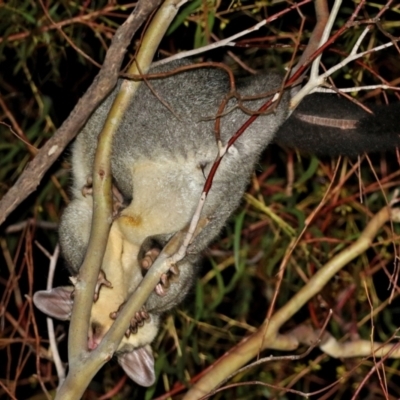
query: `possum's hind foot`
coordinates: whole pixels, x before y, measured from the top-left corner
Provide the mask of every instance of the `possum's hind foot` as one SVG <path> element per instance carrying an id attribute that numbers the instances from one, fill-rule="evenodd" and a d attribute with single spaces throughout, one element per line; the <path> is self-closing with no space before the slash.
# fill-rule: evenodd
<path id="1" fill-rule="evenodd" d="M 135 313 L 134 317 L 131 318 L 129 327 L 128 328 L 125 333 L 125 336 L 128 338 L 131 334 L 135 334 L 139 331 L 137 330 L 144 325 L 146 321 L 147 321 L 151 318 L 150 317 L 144 306 L 139 311 Z M 110 318 L 114 320 L 117 318 L 122 309 L 126 303 L 127 302 L 123 302 L 119 307 L 117 311 L 110 313 Z"/>
<path id="2" fill-rule="evenodd" d="M 170 286 L 170 281 L 177 278 L 179 275 L 179 268 L 175 265 L 170 268 L 168 272 L 161 275 L 160 281 L 155 288 L 155 292 L 162 297 L 166 295 L 166 292 Z M 157 246 L 148 250 L 140 261 L 140 265 L 144 274 L 149 270 L 152 265 L 157 258 L 161 251 Z"/>

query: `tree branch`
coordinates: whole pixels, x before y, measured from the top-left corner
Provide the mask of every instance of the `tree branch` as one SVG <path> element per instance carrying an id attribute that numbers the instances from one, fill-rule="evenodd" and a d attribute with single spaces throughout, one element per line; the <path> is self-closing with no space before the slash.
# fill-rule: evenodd
<path id="1" fill-rule="evenodd" d="M 98 145 L 94 162 L 93 181 L 93 214 L 91 232 L 88 248 L 75 287 L 73 311 L 71 317 L 69 340 L 68 344 L 70 369 L 68 376 L 57 394 L 57 399 L 71 399 L 81 397 L 88 384 L 94 375 L 112 356 L 117 349 L 133 314 L 132 309 L 138 311 L 159 281 L 161 274 L 155 277 L 150 272 L 146 276 L 155 278 L 145 291 L 137 289 L 135 293 L 141 295 L 141 300 L 131 299 L 122 311 L 110 330 L 95 350 L 88 352 L 87 337 L 89 329 L 90 314 L 96 282 L 107 244 L 108 236 L 112 221 L 112 192 L 111 159 L 112 141 L 120 122 L 141 82 L 124 81 L 107 117 L 104 127 L 98 138 Z M 159 44 L 171 22 L 178 10 L 177 5 L 183 0 L 166 0 L 153 19 L 144 37 L 135 62 L 129 70 L 129 74 L 147 73 Z"/>

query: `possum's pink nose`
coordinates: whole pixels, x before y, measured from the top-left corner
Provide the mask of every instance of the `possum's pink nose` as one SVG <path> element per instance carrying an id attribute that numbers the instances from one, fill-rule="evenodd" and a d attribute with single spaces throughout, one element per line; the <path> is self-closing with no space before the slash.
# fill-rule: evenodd
<path id="1" fill-rule="evenodd" d="M 88 347 L 89 351 L 95 350 L 98 346 L 101 340 L 101 339 L 96 338 L 94 334 L 92 333 L 93 334 L 89 334 L 88 339 Z"/>

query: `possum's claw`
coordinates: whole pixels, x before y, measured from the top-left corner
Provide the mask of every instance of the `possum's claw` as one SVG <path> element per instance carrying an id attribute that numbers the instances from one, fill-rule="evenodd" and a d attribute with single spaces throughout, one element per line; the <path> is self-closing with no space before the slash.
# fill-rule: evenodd
<path id="1" fill-rule="evenodd" d="M 135 314 L 135 315 L 130 321 L 130 330 L 133 334 L 137 333 L 139 327 L 142 327 L 146 321 L 148 321 L 150 317 L 145 308 L 144 307 L 139 311 Z"/>
<path id="2" fill-rule="evenodd" d="M 121 193 L 115 185 L 112 186 L 113 202 L 113 217 L 114 219 L 119 216 L 121 210 L 125 208 L 126 206 L 125 199 L 124 199 L 122 194 Z"/>
<path id="3" fill-rule="evenodd" d="M 151 318 L 150 317 L 144 306 L 138 312 L 137 311 L 132 319 L 131 317 L 129 328 L 126 330 L 125 335 L 128 338 L 131 334 L 135 334 L 138 332 L 138 328 L 142 327 L 146 321 L 147 321 Z M 118 317 L 118 315 L 126 303 L 124 301 L 119 307 L 117 311 L 110 313 L 110 318 L 114 320 Z"/>
<path id="4" fill-rule="evenodd" d="M 167 294 L 167 291 L 171 284 L 171 281 L 177 278 L 180 273 L 179 269 L 177 265 L 172 265 L 168 272 L 161 275 L 160 281 L 155 288 L 155 291 L 158 296 L 163 297 Z M 146 252 L 145 252 L 142 258 L 139 258 L 139 263 L 143 273 L 145 275 L 160 254 L 162 249 L 157 247 L 152 247 Z"/>
<path id="5" fill-rule="evenodd" d="M 176 265 L 172 265 L 174 266 L 171 266 L 168 272 L 161 275 L 160 281 L 157 285 L 155 289 L 155 292 L 161 297 L 165 296 L 167 293 L 167 291 L 170 286 L 172 281 L 176 280 L 179 276 L 180 272 L 178 266 Z"/>
<path id="6" fill-rule="evenodd" d="M 115 185 L 113 183 L 112 187 L 113 203 L 113 210 L 112 215 L 114 219 L 118 216 L 121 210 L 126 207 L 125 201 L 122 194 L 121 193 Z M 83 187 L 81 191 L 83 196 L 85 197 L 89 195 L 93 195 L 93 180 L 91 176 L 87 177 L 87 182 Z"/>
<path id="7" fill-rule="evenodd" d="M 93 298 L 93 302 L 97 301 L 99 297 L 101 286 L 103 285 L 107 287 L 112 288 L 112 283 L 106 279 L 105 271 L 101 270 L 100 270 L 98 278 L 96 283 L 95 290 Z M 76 276 L 72 277 L 70 277 L 70 280 L 74 286 L 74 288 L 79 278 Z M 75 289 L 71 291 L 70 296 L 71 300 L 73 300 L 75 295 Z"/>
<path id="8" fill-rule="evenodd" d="M 152 265 L 157 258 L 161 251 L 161 250 L 157 248 L 153 248 L 151 249 L 145 253 L 144 257 L 141 259 L 140 264 L 141 268 L 142 268 L 147 271 Z"/>
<path id="9" fill-rule="evenodd" d="M 104 271 L 102 270 L 100 270 L 99 274 L 95 288 L 95 292 L 94 294 L 93 301 L 95 302 L 98 300 L 100 292 L 101 286 L 103 285 L 107 287 L 112 288 L 112 286 L 111 282 L 106 279 L 106 276 Z"/>
<path id="10" fill-rule="evenodd" d="M 88 195 L 92 195 L 93 193 L 93 181 L 91 176 L 88 176 L 86 185 L 84 185 L 81 191 L 83 196 L 85 197 Z"/>

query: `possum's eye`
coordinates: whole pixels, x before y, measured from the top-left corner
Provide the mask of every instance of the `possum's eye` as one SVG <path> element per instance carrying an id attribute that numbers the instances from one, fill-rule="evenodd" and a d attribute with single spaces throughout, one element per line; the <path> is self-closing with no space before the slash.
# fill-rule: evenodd
<path id="1" fill-rule="evenodd" d="M 93 335 L 96 336 L 101 336 L 102 328 L 102 326 L 100 324 L 96 323 L 92 323 L 91 327 Z"/>

